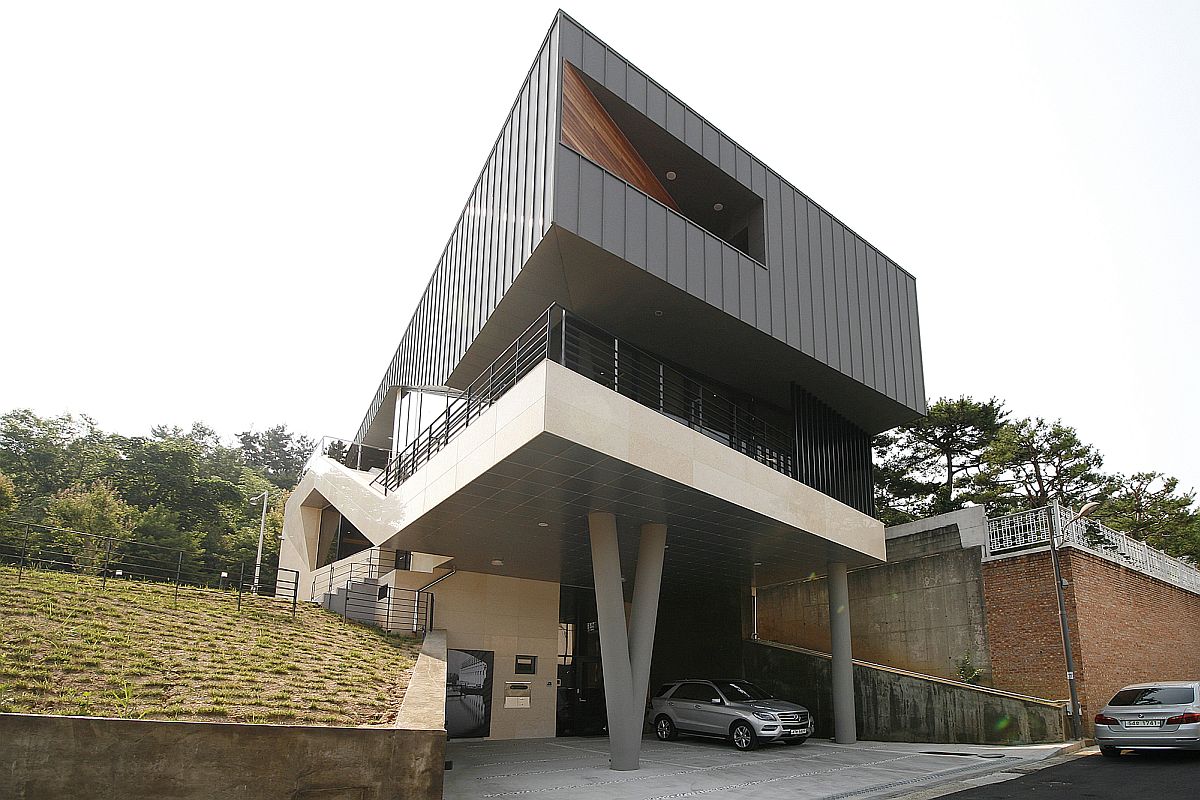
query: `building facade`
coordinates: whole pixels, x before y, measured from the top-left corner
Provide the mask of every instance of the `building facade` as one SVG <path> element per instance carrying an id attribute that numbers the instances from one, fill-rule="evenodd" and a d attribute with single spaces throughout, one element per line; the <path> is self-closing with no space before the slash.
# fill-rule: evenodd
<path id="1" fill-rule="evenodd" d="M 280 566 L 298 570 L 312 599 L 391 629 L 445 628 L 452 657 L 447 704 L 451 736 L 538 737 L 608 728 L 614 769 L 634 768 L 649 682 L 703 674 L 738 675 L 743 625 L 755 586 L 819 573 L 844 590 L 846 571 L 884 560 L 884 528 L 873 516 L 870 437 L 925 412 L 915 280 L 904 269 L 561 11 L 556 16 L 353 441 L 332 443 L 314 458 L 288 504 Z M 839 740 L 853 740 L 848 607 L 830 614 Z"/>

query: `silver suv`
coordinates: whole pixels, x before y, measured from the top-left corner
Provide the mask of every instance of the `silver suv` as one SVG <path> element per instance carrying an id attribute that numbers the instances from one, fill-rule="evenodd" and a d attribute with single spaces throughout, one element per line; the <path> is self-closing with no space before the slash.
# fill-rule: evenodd
<path id="1" fill-rule="evenodd" d="M 773 698 L 753 684 L 743 680 L 715 680 L 694 679 L 667 683 L 660 687 L 651 701 L 654 729 L 657 737 L 663 741 L 674 740 L 681 733 L 730 739 L 738 750 L 752 750 L 763 742 L 781 741 L 801 745 L 812 733 L 812 721 L 808 710 L 797 704 Z"/>
<path id="2" fill-rule="evenodd" d="M 1095 717 L 1096 740 L 1104 756 L 1117 757 L 1123 749 L 1157 749 L 1162 748 L 1200 750 L 1200 681 L 1135 684 L 1121 689 Z"/>

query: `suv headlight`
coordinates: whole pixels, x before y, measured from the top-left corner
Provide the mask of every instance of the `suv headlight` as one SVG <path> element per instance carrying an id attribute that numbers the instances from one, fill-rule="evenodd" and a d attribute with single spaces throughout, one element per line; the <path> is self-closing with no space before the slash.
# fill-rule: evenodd
<path id="1" fill-rule="evenodd" d="M 761 720 L 768 721 L 774 721 L 777 719 L 773 714 L 761 711 L 755 711 L 752 715 Z"/>

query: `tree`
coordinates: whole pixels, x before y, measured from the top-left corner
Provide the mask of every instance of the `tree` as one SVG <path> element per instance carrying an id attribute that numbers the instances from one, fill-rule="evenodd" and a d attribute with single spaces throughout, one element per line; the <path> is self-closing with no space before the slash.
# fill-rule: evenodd
<path id="1" fill-rule="evenodd" d="M 1004 425 L 1008 414 L 1001 401 L 995 398 L 980 402 L 965 396 L 956 399 L 941 398 L 930 406 L 927 416 L 877 438 L 875 448 L 881 508 L 897 521 L 957 510 L 978 499 L 989 487 L 985 479 L 984 454 Z"/>
<path id="2" fill-rule="evenodd" d="M 252 579 L 257 550 L 261 518 L 255 513 L 252 520 L 247 520 L 226 538 L 222 564 L 228 572 L 244 564 L 247 582 Z M 284 519 L 284 509 L 289 493 L 276 491 L 269 499 L 263 543 L 263 558 L 260 573 L 263 584 L 273 585 L 278 567 L 279 545 Z M 261 513 L 261 504 L 255 508 Z"/>
<path id="3" fill-rule="evenodd" d="M 128 539 L 139 517 L 137 509 L 119 497 L 112 485 L 103 481 L 96 481 L 90 487 L 66 489 L 60 492 L 50 501 L 46 517 L 46 524 L 62 530 L 51 530 L 43 532 L 37 541 L 38 549 L 46 557 L 56 561 L 65 561 L 89 569 L 97 567 L 110 546 L 105 538 Z"/>
<path id="4" fill-rule="evenodd" d="M 0 472 L 0 515 L 6 515 L 13 511 L 17 506 L 17 497 L 15 484 L 4 472 Z"/>
<path id="5" fill-rule="evenodd" d="M 77 418 L 69 414 L 43 418 L 28 409 L 17 409 L 0 417 L 0 467 L 13 481 L 21 509 L 35 519 L 45 510 L 50 499 L 58 492 L 73 485 L 87 484 L 108 474 L 117 454 L 110 437 L 100 431 L 89 417 L 82 415 Z"/>
<path id="6" fill-rule="evenodd" d="M 126 500 L 143 509 L 160 505 L 178 514 L 184 530 L 204 530 L 223 523 L 223 507 L 240 503 L 242 498 L 235 483 L 224 478 L 207 474 L 205 470 L 205 455 L 200 444 L 187 435 L 176 435 L 179 429 L 167 429 L 159 427 L 151 437 L 119 438 L 122 457 L 113 477 Z"/>
<path id="7" fill-rule="evenodd" d="M 118 550 L 122 563 L 126 564 L 130 572 L 143 574 L 154 579 L 166 579 L 172 577 L 178 568 L 183 581 L 195 580 L 202 577 L 202 534 L 181 530 L 179 514 L 162 505 L 155 505 L 140 514 L 132 533 L 132 540 L 122 543 Z"/>
<path id="8" fill-rule="evenodd" d="M 299 479 L 300 473 L 316 445 L 316 441 L 305 436 L 289 433 L 285 425 L 277 425 L 260 433 L 244 432 L 238 434 L 246 464 L 262 469 L 275 486 L 285 489 L 292 489 Z"/>
<path id="9" fill-rule="evenodd" d="M 984 454 L 987 472 L 983 479 L 995 487 L 993 494 L 987 498 L 993 510 L 1003 513 L 1045 506 L 1054 499 L 1070 507 L 1077 507 L 1095 497 L 1103 494 L 1108 482 L 1100 472 L 1103 462 L 1102 456 L 1093 446 L 1083 443 L 1074 428 L 1064 425 L 1060 419 L 1050 424 L 1041 418 L 1026 418 L 1003 426 Z"/>
<path id="10" fill-rule="evenodd" d="M 1196 536 L 1200 517 L 1192 508 L 1196 499 L 1195 491 L 1180 491 L 1178 479 L 1157 472 L 1138 472 L 1130 476 L 1115 476 L 1113 480 L 1114 489 L 1093 516 L 1113 528 L 1172 555 L 1196 559 L 1200 559 Z"/>

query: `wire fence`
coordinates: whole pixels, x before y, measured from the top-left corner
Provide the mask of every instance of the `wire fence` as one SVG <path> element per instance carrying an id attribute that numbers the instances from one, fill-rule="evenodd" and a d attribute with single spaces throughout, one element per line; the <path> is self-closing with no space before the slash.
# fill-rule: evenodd
<path id="1" fill-rule="evenodd" d="M 240 612 L 247 598 L 272 600 L 270 608 L 288 609 L 294 618 L 299 592 L 299 572 L 281 568 L 273 574 L 261 574 L 257 582 L 254 578 L 254 564 L 242 562 L 223 566 L 215 578 L 200 566 L 189 561 L 185 550 L 129 538 L 95 534 L 42 524 L 5 519 L 0 521 L 0 563 L 16 569 L 15 583 L 21 584 L 29 573 L 67 573 L 93 579 L 98 590 L 105 591 L 112 585 L 126 586 L 142 584 L 173 589 L 173 603 L 178 605 L 181 588 L 207 588 L 227 591 Z"/>

